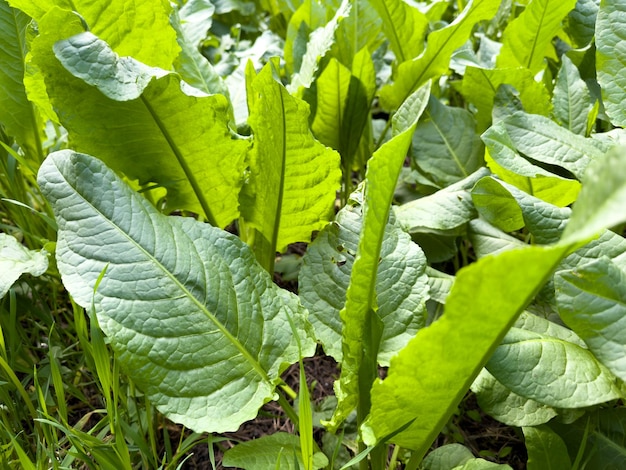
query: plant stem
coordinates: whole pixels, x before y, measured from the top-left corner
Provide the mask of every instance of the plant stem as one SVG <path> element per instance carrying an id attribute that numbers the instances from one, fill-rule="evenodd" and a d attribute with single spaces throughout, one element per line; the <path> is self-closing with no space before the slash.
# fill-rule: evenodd
<path id="1" fill-rule="evenodd" d="M 285 413 L 291 422 L 297 427 L 299 426 L 299 419 L 297 414 L 295 410 L 292 406 L 288 401 L 284 395 L 279 392 L 278 402 Z"/>

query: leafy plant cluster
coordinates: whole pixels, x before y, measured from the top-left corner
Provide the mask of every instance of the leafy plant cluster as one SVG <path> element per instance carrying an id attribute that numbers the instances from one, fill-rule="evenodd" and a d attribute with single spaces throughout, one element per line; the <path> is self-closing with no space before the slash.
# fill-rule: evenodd
<path id="1" fill-rule="evenodd" d="M 626 349 L 626 242 L 622 236 L 626 215 L 625 99 L 624 6 L 619 0 L 492 0 L 405 2 L 401 0 L 285 1 L 126 1 L 0 0 L 1 229 L 0 248 L 0 427 L 2 464 L 24 468 L 182 468 L 186 453 L 203 438 L 214 466 L 213 444 L 257 415 L 266 402 L 277 400 L 298 434 L 279 433 L 235 446 L 224 455 L 222 465 L 249 469 L 288 468 L 454 469 L 511 468 L 479 458 L 458 442 L 428 451 L 471 388 L 483 413 L 522 431 L 530 469 L 620 468 L 626 465 L 625 409 Z M 318 345 L 341 365 L 331 412 L 321 417 L 311 402 L 301 359 L 315 355 Z M 292 259 L 297 261 L 298 295 L 275 285 L 273 275 L 288 276 Z M 287 367 L 300 362 L 300 387 L 296 393 L 280 378 Z M 166 418 L 194 432 L 177 436 L 169 432 Z M 288 252 L 296 241 L 309 244 L 301 260 Z M 321 443 L 313 440 L 313 428 L 326 430 Z M 96 403 L 85 391 L 98 389 Z"/>

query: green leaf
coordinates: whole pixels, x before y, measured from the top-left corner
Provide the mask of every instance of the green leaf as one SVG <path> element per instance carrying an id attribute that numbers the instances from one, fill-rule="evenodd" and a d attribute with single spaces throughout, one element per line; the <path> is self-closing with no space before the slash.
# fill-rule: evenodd
<path id="1" fill-rule="evenodd" d="M 336 191 L 340 180 L 340 157 L 336 152 L 324 146 L 313 137 L 308 125 L 309 108 L 306 102 L 290 95 L 284 87 L 274 78 L 271 64 L 268 64 L 253 81 L 252 86 L 255 95 L 249 121 L 254 133 L 254 146 L 250 156 L 250 180 L 242 195 L 242 215 L 248 225 L 258 231 L 257 238 L 261 237 L 267 245 L 262 264 L 268 268 L 273 265 L 275 252 L 284 250 L 288 244 L 300 241 L 310 241 L 312 232 L 323 228 L 332 217 Z"/>
<path id="2" fill-rule="evenodd" d="M 349 0 L 343 0 L 332 19 L 323 27 L 317 29 L 311 33 L 307 46 L 306 51 L 302 57 L 302 61 L 299 70 L 292 78 L 287 90 L 292 94 L 301 93 L 303 88 L 309 88 L 313 82 L 317 71 L 319 62 L 331 48 L 334 42 L 334 35 L 340 21 L 350 14 L 351 4 Z"/>
<path id="3" fill-rule="evenodd" d="M 470 190 L 481 178 L 489 174 L 487 169 L 483 168 L 478 170 L 463 180 L 448 187 L 438 191 L 431 195 L 420 198 L 400 206 L 394 206 L 394 212 L 399 223 L 408 233 L 428 233 L 456 235 L 464 232 L 464 226 L 468 221 L 476 216 L 476 212 L 472 202 Z"/>
<path id="4" fill-rule="evenodd" d="M 626 418 L 626 411 L 622 408 L 611 408 L 596 411 L 587 415 L 573 423 L 565 424 L 554 421 L 549 424 L 550 428 L 557 432 L 566 444 L 571 457 L 577 456 L 581 450 L 583 466 L 577 468 L 583 468 L 603 470 L 614 470 L 624 468 L 626 464 L 626 434 L 623 423 Z"/>
<path id="5" fill-rule="evenodd" d="M 196 48 L 201 41 L 205 40 L 212 22 L 212 18 L 215 12 L 215 5 L 209 0 L 189 0 L 179 9 L 175 10 L 180 19 L 181 30 L 192 47 Z"/>
<path id="6" fill-rule="evenodd" d="M 26 29 L 31 20 L 28 16 L 20 11 L 10 7 L 5 0 L 0 0 L 0 122 L 10 136 L 14 137 L 29 158 L 42 160 L 43 123 L 40 115 L 27 98 L 24 82 L 25 60 L 27 52 L 26 37 Z"/>
<path id="7" fill-rule="evenodd" d="M 590 94 L 586 84 L 580 77 L 578 69 L 566 55 L 561 56 L 562 63 L 561 68 L 557 76 L 553 95 L 554 115 L 562 126 L 574 133 L 585 136 L 587 129 L 587 124 L 588 116 L 591 111 L 593 106 Z"/>
<path id="8" fill-rule="evenodd" d="M 548 427 L 542 425 L 537 427 L 524 427 L 523 430 L 526 447 L 528 454 L 528 470 L 567 470 L 571 469 L 571 461 L 565 444 L 561 438 L 553 431 Z"/>
<path id="9" fill-rule="evenodd" d="M 382 28 L 385 35 L 389 41 L 391 49 L 394 52 L 397 63 L 402 63 L 416 57 L 423 51 L 425 37 L 428 30 L 429 22 L 428 18 L 418 9 L 414 6 L 408 4 L 402 0 L 370 0 L 371 5 L 375 8 L 382 20 Z"/>
<path id="10" fill-rule="evenodd" d="M 483 157 L 484 149 L 480 138 L 476 133 L 476 122 L 470 113 L 464 109 L 445 106 L 435 97 L 431 97 L 423 118 L 418 125 L 412 141 L 412 154 L 413 160 L 419 171 L 423 174 L 439 188 L 446 187 L 463 179 L 483 166 Z"/>
<path id="11" fill-rule="evenodd" d="M 349 69 L 342 65 L 332 57 L 316 82 L 317 93 L 316 112 L 311 128 L 316 138 L 325 145 L 339 151 L 342 147 L 342 142 L 344 137 L 343 128 L 343 122 L 345 117 L 345 109 L 352 75 Z"/>
<path id="12" fill-rule="evenodd" d="M 300 455 L 301 450 L 298 437 L 292 434 L 279 432 L 265 436 L 236 445 L 224 453 L 223 465 L 227 467 L 236 467 L 245 470 L 275 469 L 286 470 L 300 470 L 305 468 Z M 313 469 L 325 468 L 328 464 L 328 460 L 322 452 L 316 452 L 313 457 Z M 298 466 L 294 464 L 294 453 L 297 457 Z"/>
<path id="13" fill-rule="evenodd" d="M 598 360 L 606 366 L 617 376 L 626 381 L 626 342 L 623 338 L 623 332 L 626 325 L 626 273 L 605 256 L 570 271 L 559 271 L 555 277 L 555 284 L 559 313 L 564 322 L 582 338 Z"/>
<path id="14" fill-rule="evenodd" d="M 497 227 L 506 232 L 518 230 L 525 225 L 534 238 L 534 242 L 541 244 L 554 243 L 558 241 L 570 216 L 570 208 L 560 208 L 545 202 L 520 190 L 513 186 L 490 177 L 486 177 L 479 181 L 472 191 L 472 199 L 480 215 Z"/>
<path id="15" fill-rule="evenodd" d="M 614 171 L 626 164 L 626 147 L 615 147 L 602 157 L 597 159 L 588 169 L 583 178 L 583 187 L 574 207 L 575 209 L 563 234 L 564 239 L 574 236 L 584 238 L 591 237 L 597 234 L 604 228 L 616 226 L 624 220 L 624 201 L 626 197 L 626 188 L 623 184 L 623 178 L 620 171 Z"/>
<path id="16" fill-rule="evenodd" d="M 547 405 L 562 408 L 580 408 L 606 402 L 620 397 L 620 391 L 612 375 L 607 368 L 598 363 L 590 351 L 580 346 L 561 339 L 517 328 L 512 328 L 497 348 L 486 366 L 490 373 L 501 383 L 515 393 Z"/>
<path id="17" fill-rule="evenodd" d="M 575 201 L 581 188 L 578 181 L 559 176 L 531 162 L 518 153 L 502 121 L 492 126 L 481 136 L 487 148 L 486 158 L 487 164 L 491 171 L 504 181 L 513 185 L 524 191 L 552 204 L 562 207 L 570 204 Z"/>
<path id="18" fill-rule="evenodd" d="M 339 403 L 331 422 L 331 427 L 336 427 L 359 405 L 358 415 L 364 417 L 368 407 L 368 397 L 364 396 L 363 383 L 370 379 L 362 374 L 361 367 L 364 362 L 370 362 L 376 372 L 376 358 L 379 344 L 372 344 L 369 337 L 371 325 L 380 321 L 376 291 L 377 276 L 384 236 L 396 184 L 411 141 L 412 134 L 419 118 L 426 106 L 430 90 L 430 81 L 410 96 L 394 116 L 392 122 L 393 137 L 375 152 L 368 164 L 363 211 L 363 225 L 347 291 L 345 307 L 340 314 L 343 325 L 342 336 L 343 360 L 340 379 L 335 384 L 335 390 Z M 372 347 L 371 351 L 366 350 L 367 346 Z M 368 358 L 368 353 L 374 356 Z"/>
<path id="19" fill-rule="evenodd" d="M 22 274 L 27 273 L 36 276 L 40 276 L 45 273 L 48 267 L 48 260 L 46 250 L 38 251 L 30 250 L 20 243 L 12 236 L 4 233 L 0 233 L 0 274 L 0 300 L 6 295 L 10 288 L 18 279 Z"/>
<path id="20" fill-rule="evenodd" d="M 362 49 L 354 58 L 353 68 L 356 75 L 332 57 L 316 82 L 317 95 L 316 112 L 311 128 L 316 137 L 323 143 L 339 151 L 342 159 L 342 166 L 345 179 L 351 178 L 351 170 L 360 170 L 362 163 L 357 157 L 363 143 L 368 147 L 367 136 L 371 104 L 374 97 L 376 78 L 374 66 L 368 49 Z M 349 187 L 344 189 L 345 193 L 352 191 Z"/>
<path id="21" fill-rule="evenodd" d="M 130 58 L 119 58 L 104 42 L 87 32 L 54 43 L 60 33 L 53 28 L 67 15 L 55 10 L 40 23 L 41 33 L 32 49 L 37 63 L 44 71 L 48 92 L 63 126 L 68 130 L 70 145 L 77 150 L 98 155 L 114 169 L 133 179 L 138 179 L 140 184 L 156 183 L 168 189 L 167 206 L 169 210 L 182 209 L 205 215 L 210 222 L 223 228 L 238 217 L 238 193 L 243 183 L 244 160 L 249 144 L 234 137 L 229 128 L 229 101 L 222 95 L 208 96 L 183 84 L 177 75 L 160 69 L 148 67 Z M 49 50 L 53 43 L 56 57 Z M 61 62 L 71 73 L 64 69 Z"/>
<path id="22" fill-rule="evenodd" d="M 602 96 L 606 112 L 615 126 L 626 126 L 626 113 L 623 104 L 626 93 L 626 78 L 622 72 L 626 66 L 626 53 L 622 50 L 621 45 L 626 38 L 626 34 L 623 27 L 623 17 L 626 12 L 626 5 L 619 0 L 602 0 L 597 16 L 595 40 L 596 46 L 596 59 L 597 79 L 602 89 Z"/>
<path id="23" fill-rule="evenodd" d="M 522 112 L 516 112 L 501 122 L 512 143 L 519 152 L 540 163 L 559 166 L 567 170 L 580 179 L 591 160 L 601 157 L 606 151 L 606 145 L 596 140 L 584 138 L 561 127 L 548 118 L 538 115 L 533 115 Z"/>
<path id="24" fill-rule="evenodd" d="M 466 7 L 452 23 L 444 28 L 432 32 L 428 37 L 428 41 L 425 51 L 415 59 L 408 60 L 400 64 L 394 76 L 395 82 L 382 88 L 379 95 L 383 108 L 394 111 L 416 89 L 430 79 L 446 73 L 452 53 L 466 42 L 476 22 L 491 18 L 497 10 L 500 2 L 495 0 L 470 0 Z"/>
<path id="25" fill-rule="evenodd" d="M 65 150 L 50 155 L 40 169 L 38 181 L 44 194 L 53 206 L 59 227 L 56 255 L 63 282 L 75 301 L 86 308 L 94 305 L 99 324 L 108 337 L 120 363 L 153 404 L 167 417 L 199 432 L 235 431 L 245 421 L 253 418 L 264 403 L 275 398 L 274 389 L 287 365 L 298 361 L 300 354 L 290 323 L 294 324 L 299 336 L 304 356 L 312 355 L 315 349 L 304 310 L 295 296 L 279 289 L 257 263 L 248 247 L 235 236 L 190 218 L 168 217 L 160 214 L 141 196 L 134 192 L 100 161 L 92 157 Z M 93 287 L 106 266 L 106 272 L 96 292 Z"/>
<path id="26" fill-rule="evenodd" d="M 491 121 L 496 93 L 500 86 L 504 84 L 512 85 L 519 93 L 519 97 L 526 111 L 533 114 L 548 115 L 551 108 L 549 93 L 543 83 L 534 81 L 534 75 L 526 68 L 490 69 L 480 68 L 469 66 L 466 70 L 462 83 L 461 91 L 466 100 L 473 104 L 476 108 L 477 129 L 479 133 L 488 128 Z"/>
<path id="27" fill-rule="evenodd" d="M 509 23 L 503 34 L 503 46 L 497 59 L 497 66 L 500 68 L 521 66 L 528 69 L 534 74 L 544 68 L 544 58 L 547 52 L 547 48 L 552 46 L 552 40 L 561 28 L 562 21 L 568 13 L 576 5 L 576 0 L 531 0 L 525 9 L 516 19 Z"/>
<path id="28" fill-rule="evenodd" d="M 525 244 L 524 242 L 504 232 L 482 219 L 474 219 L 469 222 L 468 227 L 468 235 L 474 249 L 478 258 L 508 250 L 512 248 L 518 248 Z"/>
<path id="29" fill-rule="evenodd" d="M 481 217 L 494 226 L 505 232 L 511 232 L 519 230 L 525 225 L 523 214 L 515 199 L 505 187 L 493 178 L 489 177 L 484 177 L 474 187 L 471 192 L 472 201 Z"/>
<path id="30" fill-rule="evenodd" d="M 484 368 L 474 382 L 471 387 L 477 398 L 480 409 L 502 423 L 511 426 L 535 426 L 546 423 L 559 414 L 553 408 L 521 396 L 513 392 L 503 385 Z"/>
<path id="31" fill-rule="evenodd" d="M 344 305 L 362 226 L 362 207 L 355 193 L 348 205 L 339 211 L 334 221 L 318 234 L 315 240 L 307 249 L 299 277 L 299 295 L 304 306 L 309 310 L 311 322 L 316 332 L 316 336 L 323 344 L 325 352 L 340 363 L 342 359 L 341 343 L 342 323 L 339 314 Z M 376 289 L 379 307 L 377 313 L 383 322 L 384 328 L 378 355 L 378 364 L 388 366 L 390 358 L 402 348 L 426 322 L 426 310 L 425 303 L 428 298 L 428 280 L 425 274 L 426 259 L 420 247 L 411 241 L 410 236 L 399 228 L 391 217 L 385 228 L 376 279 Z"/>
<path id="32" fill-rule="evenodd" d="M 169 22 L 170 5 L 160 0 L 148 0 L 140 2 L 129 0 L 115 0 L 104 3 L 87 0 L 10 0 L 11 5 L 20 9 L 40 23 L 49 12 L 59 6 L 67 13 L 75 12 L 83 19 L 90 32 L 110 45 L 114 52 L 122 56 L 130 56 L 143 63 L 169 70 L 180 50 L 176 42 L 176 35 Z M 65 27 L 61 21 L 54 26 L 59 29 Z M 58 35 L 57 39 L 68 38 Z M 58 11 L 54 16 L 59 17 Z"/>
<path id="33" fill-rule="evenodd" d="M 183 80 L 196 88 L 208 94 L 220 93 L 227 97 L 229 96 L 228 89 L 223 81 L 215 69 L 211 64 L 201 53 L 193 41 L 197 39 L 195 30 L 191 34 L 192 38 L 188 36 L 189 27 L 185 27 L 184 19 L 179 17 L 177 11 L 173 11 L 170 22 L 177 34 L 177 43 L 182 50 L 174 63 L 174 68 L 181 76 Z M 200 18 L 204 18 L 204 15 L 212 8 L 207 5 L 213 5 L 207 0 L 198 0 L 200 1 L 188 2 L 186 6 L 192 5 L 203 8 L 198 11 Z M 197 26 L 204 29 L 207 26 Z"/>
<path id="34" fill-rule="evenodd" d="M 614 168 L 624 164 L 624 154 L 616 154 L 607 166 L 605 161 L 591 166 L 587 187 L 588 196 L 581 193 L 581 202 L 575 206 L 571 220 L 576 221 L 569 235 L 556 245 L 531 247 L 506 251 L 496 256 L 488 256 L 460 270 L 446 302 L 443 316 L 428 327 L 421 329 L 403 350 L 391 360 L 387 378 L 374 383 L 371 393 L 371 411 L 368 420 L 360 427 L 365 444 L 373 445 L 382 437 L 414 420 L 407 430 L 394 437 L 392 441 L 404 447 L 417 450 L 411 458 L 419 463 L 442 427 L 450 417 L 473 381 L 523 309 L 535 296 L 562 259 L 596 233 L 602 222 L 623 222 L 626 215 L 616 204 L 619 199 L 622 205 L 626 205 L 625 185 L 623 180 L 615 176 Z M 605 380 L 612 374 L 602 372 L 602 366 L 596 363 L 593 368 L 605 376 L 594 383 L 609 396 L 614 393 L 616 385 Z M 591 218 L 595 190 L 614 205 L 601 208 L 601 218 Z M 579 348 L 574 352 L 578 356 L 593 359 L 592 354 L 569 341 L 570 348 Z M 574 396 L 574 400 L 587 398 L 583 386 Z M 590 222 L 590 229 L 584 225 L 584 219 Z M 419 374 L 414 372 L 419 363 Z M 607 209 L 613 207 L 614 214 Z"/>
<path id="35" fill-rule="evenodd" d="M 417 419 L 408 429 L 393 439 L 396 444 L 416 451 L 417 456 L 423 456 L 466 392 L 469 387 L 518 315 L 539 290 L 561 258 L 569 251 L 567 246 L 545 247 L 538 246 L 504 252 L 497 256 L 486 257 L 459 271 L 451 292 L 447 299 L 443 316 L 427 328 L 422 328 L 403 350 L 392 359 L 387 379 L 375 382 L 372 388 L 372 411 L 362 430 L 364 441 L 369 445 L 411 419 Z M 414 371 L 419 364 L 419 375 Z"/>
<path id="36" fill-rule="evenodd" d="M 577 47 L 582 48 L 588 46 L 594 37 L 597 15 L 599 8 L 599 0 L 578 0 L 574 8 L 567 16 L 564 28 L 567 33 Z"/>
<path id="37" fill-rule="evenodd" d="M 374 51 L 378 49 L 384 41 L 384 37 L 381 31 L 382 25 L 382 21 L 376 11 L 368 0 L 353 0 L 350 14 L 340 22 L 335 35 L 335 43 L 331 51 L 332 56 L 341 62 L 345 67 L 352 67 L 354 75 L 360 76 L 354 72 L 354 59 L 359 52 L 365 49 L 369 51 Z"/>
<path id="38" fill-rule="evenodd" d="M 449 470 L 462 465 L 474 458 L 473 454 L 468 448 L 460 444 L 449 444 L 439 447 L 431 452 L 424 460 L 422 465 L 424 470 Z"/>

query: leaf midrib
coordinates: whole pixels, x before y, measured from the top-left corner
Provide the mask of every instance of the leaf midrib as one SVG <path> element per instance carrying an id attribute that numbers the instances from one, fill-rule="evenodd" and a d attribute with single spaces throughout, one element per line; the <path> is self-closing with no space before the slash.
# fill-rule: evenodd
<path id="1" fill-rule="evenodd" d="M 242 345 L 237 338 L 233 336 L 197 298 L 191 294 L 177 278 L 156 258 L 112 220 L 108 218 L 68 181 L 65 176 L 55 164 L 58 172 L 69 187 L 97 214 L 124 237 L 134 246 L 138 247 L 141 252 L 160 270 L 183 292 L 184 296 L 192 301 L 218 329 L 240 352 L 244 358 L 248 361 L 261 377 L 265 381 L 271 385 L 271 381 L 265 371 L 249 352 Z M 143 213 L 149 216 L 149 212 L 143 202 L 140 205 Z M 170 225 L 172 230 L 177 230 L 177 227 Z M 188 236 L 181 230 L 181 234 L 186 237 Z M 159 214 L 155 214 L 159 217 L 166 217 Z M 195 243 L 191 241 L 195 249 Z M 154 224 L 149 224 L 154 228 Z"/>
<path id="2" fill-rule="evenodd" d="M 209 223 L 217 228 L 217 222 L 210 208 L 198 181 L 194 173 L 189 166 L 174 139 L 170 134 L 165 125 L 156 112 L 143 93 L 139 98 L 158 127 L 179 164 L 192 188 L 195 195 Z"/>

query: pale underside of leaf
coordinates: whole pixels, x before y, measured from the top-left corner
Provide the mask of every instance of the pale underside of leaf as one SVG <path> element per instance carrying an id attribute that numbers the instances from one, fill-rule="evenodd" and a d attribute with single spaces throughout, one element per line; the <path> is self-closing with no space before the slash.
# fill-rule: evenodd
<path id="1" fill-rule="evenodd" d="M 165 415 L 197 431 L 220 432 L 237 429 L 241 423 L 254 417 L 262 404 L 274 398 L 273 388 L 285 366 L 298 360 L 299 351 L 289 322 L 295 324 L 305 356 L 313 353 L 314 344 L 308 335 L 303 311 L 295 297 L 279 289 L 256 263 L 250 250 L 237 238 L 193 219 L 169 218 L 158 213 L 144 198 L 133 192 L 103 164 L 92 157 L 62 150 L 49 157 L 40 170 L 39 183 L 54 209 L 59 226 L 57 261 L 65 286 L 79 304 L 87 308 L 94 306 L 100 325 L 109 338 L 121 364 L 150 399 Z M 104 276 L 95 293 L 94 288 L 103 271 Z"/>

